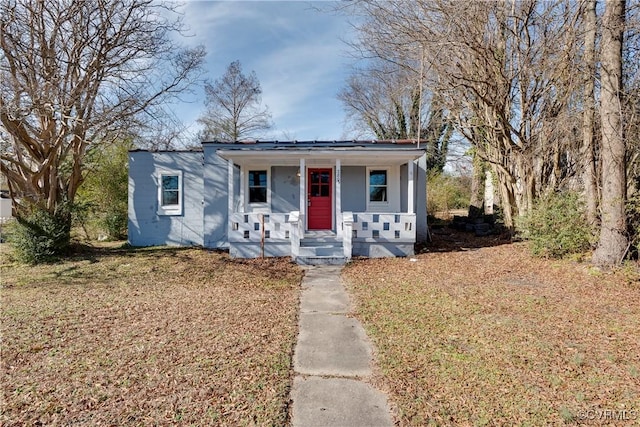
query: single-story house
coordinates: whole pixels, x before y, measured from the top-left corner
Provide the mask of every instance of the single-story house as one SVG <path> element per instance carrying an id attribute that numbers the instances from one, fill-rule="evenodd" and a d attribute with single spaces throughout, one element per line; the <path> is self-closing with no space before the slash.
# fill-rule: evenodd
<path id="1" fill-rule="evenodd" d="M 129 243 L 134 246 L 169 245 L 195 245 L 207 248 L 227 248 L 232 257 L 290 256 L 300 263 L 341 263 L 355 256 L 379 257 L 413 255 L 415 242 L 426 240 L 426 149 L 413 141 L 344 141 L 274 142 L 203 142 L 201 150 L 167 151 L 132 150 L 129 154 L 129 175 L 128 232 Z"/>

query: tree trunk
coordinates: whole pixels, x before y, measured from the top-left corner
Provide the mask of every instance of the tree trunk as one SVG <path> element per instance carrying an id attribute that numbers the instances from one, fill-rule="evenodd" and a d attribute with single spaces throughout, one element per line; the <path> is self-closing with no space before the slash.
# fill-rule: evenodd
<path id="1" fill-rule="evenodd" d="M 517 207 L 516 199 L 514 178 L 509 174 L 502 170 L 494 164 L 493 169 L 494 173 L 498 179 L 499 192 L 500 196 L 500 207 L 504 224 L 505 227 L 512 231 L 513 231 L 515 226 L 514 219 L 514 212 Z"/>
<path id="2" fill-rule="evenodd" d="M 583 167 L 582 175 L 585 195 L 587 219 L 590 225 L 595 225 L 597 221 L 598 193 L 596 178 L 596 165 L 594 133 L 595 107 L 594 89 L 595 83 L 595 73 L 596 69 L 595 60 L 596 17 L 596 4 L 597 0 L 585 0 L 585 6 L 584 19 L 586 28 L 585 33 L 585 41 L 584 64 L 585 62 L 583 129 L 582 153 Z"/>
<path id="3" fill-rule="evenodd" d="M 606 4 L 603 20 L 602 38 L 601 85 L 602 152 L 601 156 L 602 170 L 601 230 L 598 246 L 591 259 L 595 264 L 610 266 L 621 262 L 628 248 L 628 239 L 626 233 L 625 203 L 626 199 L 626 169 L 621 100 L 622 78 L 622 47 L 625 19 L 625 0 L 610 0 Z"/>

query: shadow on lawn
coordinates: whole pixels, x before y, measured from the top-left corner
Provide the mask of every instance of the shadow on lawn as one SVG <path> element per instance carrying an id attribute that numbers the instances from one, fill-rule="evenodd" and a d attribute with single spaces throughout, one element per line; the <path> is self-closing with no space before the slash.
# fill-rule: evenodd
<path id="1" fill-rule="evenodd" d="M 417 245 L 416 249 L 416 253 L 442 252 L 457 252 L 497 246 L 509 244 L 513 242 L 511 235 L 507 230 L 484 236 L 477 236 L 471 231 L 462 231 L 454 228 L 448 223 L 430 227 L 431 242 Z"/>
<path id="2" fill-rule="evenodd" d="M 214 249 L 195 246 L 162 246 L 134 247 L 130 246 L 125 242 L 109 242 L 112 244 L 99 244 L 95 245 L 84 243 L 75 243 L 72 248 L 69 259 L 83 260 L 87 260 L 91 262 L 97 262 L 101 259 L 113 257 L 126 258 L 131 258 L 143 256 L 147 258 L 162 258 L 169 257 L 184 261 L 190 260 L 189 252 L 195 249 L 212 254 L 222 255 L 218 261 L 222 263 L 238 266 L 246 265 L 264 267 L 283 261 L 278 258 L 249 258 L 245 259 L 237 258 L 232 258 L 228 256 L 229 251 L 225 249 Z M 285 262 L 289 262 L 289 258 L 285 258 Z"/>
<path id="3" fill-rule="evenodd" d="M 99 244 L 95 245 L 77 242 L 72 244 L 70 253 L 67 259 L 86 260 L 92 263 L 98 262 L 101 259 L 113 257 L 118 257 L 131 258 L 140 256 L 161 258 L 168 256 L 185 259 L 189 258 L 181 253 L 193 248 L 187 247 L 159 246 L 145 247 L 134 247 L 130 246 L 125 242 L 109 242 L 106 244 Z"/>
<path id="4" fill-rule="evenodd" d="M 434 252 L 456 252 L 467 251 L 481 248 L 499 246 L 514 243 L 510 233 L 497 227 L 492 233 L 484 236 L 478 236 L 472 231 L 463 231 L 452 222 L 430 218 L 430 225 L 429 229 L 431 238 L 430 242 L 416 244 L 415 254 Z M 120 242 L 101 242 L 96 244 L 78 243 L 73 244 L 70 255 L 67 259 L 85 260 L 95 264 L 101 259 L 108 259 L 113 257 L 130 258 L 143 256 L 147 258 L 161 258 L 170 257 L 189 262 L 190 256 L 185 253 L 194 247 L 161 246 L 143 247 L 131 247 L 125 241 Z M 237 268 L 243 268 L 261 270 L 268 272 L 272 270 L 278 271 L 287 270 L 283 264 L 290 264 L 291 260 L 287 257 L 283 259 L 276 258 L 236 259 L 221 256 L 217 261 L 226 264 L 232 264 Z M 204 251 L 221 254 L 229 252 L 224 250 L 203 249 Z"/>

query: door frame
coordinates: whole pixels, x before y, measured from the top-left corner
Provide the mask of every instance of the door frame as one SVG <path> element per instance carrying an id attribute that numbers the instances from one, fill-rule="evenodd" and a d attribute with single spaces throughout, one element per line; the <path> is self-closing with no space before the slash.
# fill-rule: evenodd
<path id="1" fill-rule="evenodd" d="M 309 230 L 309 207 L 310 181 L 310 174 L 312 170 L 331 170 L 330 188 L 331 208 L 330 206 L 331 214 L 331 228 L 326 230 L 332 231 L 335 230 L 336 225 L 335 216 L 335 195 L 336 177 L 334 165 L 326 164 L 315 164 L 313 165 L 306 165 L 305 190 L 306 215 L 305 216 L 305 231 L 324 231 L 322 230 Z"/>

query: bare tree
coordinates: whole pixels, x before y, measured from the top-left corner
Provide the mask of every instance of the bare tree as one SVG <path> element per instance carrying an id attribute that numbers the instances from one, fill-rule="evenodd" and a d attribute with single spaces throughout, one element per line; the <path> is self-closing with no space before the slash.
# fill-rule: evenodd
<path id="1" fill-rule="evenodd" d="M 169 99 L 185 91 L 195 80 L 204 56 L 204 48 L 184 49 L 177 45 L 173 34 L 183 29 L 180 20 L 175 18 L 175 5 L 145 0 L 76 1 L 68 0 L 5 0 L 0 3 L 0 115 L 2 146 L 0 169 L 7 177 L 17 216 L 22 219 L 36 209 L 57 215 L 60 221 L 70 225 L 71 218 L 68 211 L 60 208 L 72 204 L 85 175 L 83 162 L 88 150 L 97 145 L 119 138 L 122 133 L 144 122 Z M 68 243 L 69 233 L 64 237 Z"/>
<path id="2" fill-rule="evenodd" d="M 584 184 L 590 223 L 595 223 L 598 204 L 602 221 L 599 245 L 593 259 L 602 265 L 620 262 L 626 250 L 624 209 L 627 189 L 639 188 L 638 102 L 640 43 L 640 3 L 617 0 L 606 1 L 605 15 L 600 25 L 596 0 L 546 2 L 537 0 L 471 1 L 463 7 L 448 0 L 385 1 L 359 0 L 356 9 L 362 15 L 358 47 L 364 58 L 378 58 L 393 64 L 400 64 L 413 56 L 418 45 L 424 49 L 428 69 L 427 90 L 438 94 L 459 132 L 472 144 L 475 154 L 491 168 L 498 184 L 505 225 L 512 226 L 516 216 L 529 214 L 537 197 L 558 190 Z M 603 30 L 598 52 L 598 24 Z M 625 182 L 625 169 L 632 179 Z"/>
<path id="3" fill-rule="evenodd" d="M 413 139 L 427 145 L 427 169 L 441 171 L 445 165 L 448 147 L 453 127 L 437 96 L 422 91 L 420 87 L 422 83 L 420 71 L 415 68 L 421 64 L 392 65 L 383 61 L 377 61 L 364 70 L 356 70 L 350 77 L 345 88 L 338 94 L 353 125 L 376 138 L 386 140 L 398 140 Z"/>
<path id="4" fill-rule="evenodd" d="M 583 168 L 582 175 L 586 201 L 587 219 L 590 224 L 595 225 L 597 220 L 598 196 L 598 188 L 596 180 L 596 175 L 595 118 L 596 107 L 595 102 L 596 50 L 597 17 L 596 12 L 596 0 L 584 0 L 582 4 L 585 24 L 584 47 L 584 83 L 583 137 L 582 148 Z"/>
<path id="5" fill-rule="evenodd" d="M 400 63 L 420 46 L 425 50 L 425 60 L 430 71 L 427 81 L 429 91 L 438 94 L 457 128 L 474 146 L 477 155 L 489 165 L 498 180 L 506 226 L 513 226 L 513 216 L 528 214 L 538 193 L 558 187 L 577 171 L 579 159 L 573 149 L 579 142 L 574 131 L 580 117 L 569 107 L 579 82 L 570 77 L 577 64 L 576 49 L 580 16 L 569 1 L 547 2 L 528 1 L 490 2 L 472 1 L 462 7 L 454 2 L 443 0 L 420 0 L 410 3 L 392 0 L 381 2 L 364 0 L 358 3 L 365 18 L 360 28 L 361 49 L 368 55 L 382 58 L 393 63 Z"/>
<path id="6" fill-rule="evenodd" d="M 609 0 L 606 5 L 602 23 L 601 98 L 602 148 L 602 174 L 601 225 L 598 246 L 592 257 L 594 263 L 602 265 L 615 265 L 622 261 L 628 248 L 625 208 L 627 181 L 626 183 L 626 149 L 625 145 L 622 100 L 622 64 L 623 38 L 625 30 L 625 0 Z"/>
<path id="7" fill-rule="evenodd" d="M 206 97 L 206 113 L 197 120 L 204 126 L 202 138 L 223 141 L 238 141 L 242 139 L 258 139 L 261 133 L 268 130 L 272 127 L 271 116 L 267 107 L 261 107 L 261 87 L 255 72 L 252 71 L 249 75 L 243 74 L 241 65 L 239 61 L 234 61 L 228 67 L 224 75 L 213 83 L 205 85 Z"/>

